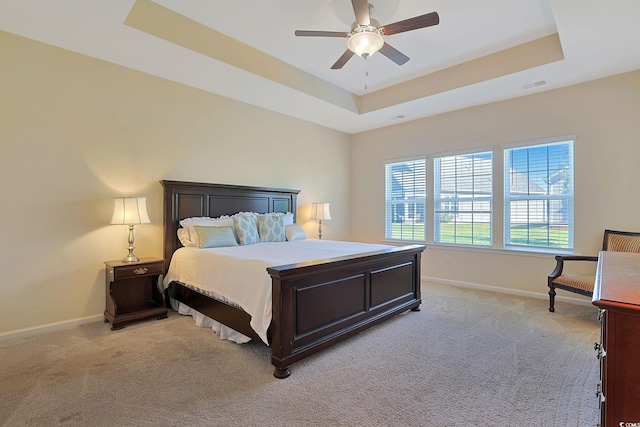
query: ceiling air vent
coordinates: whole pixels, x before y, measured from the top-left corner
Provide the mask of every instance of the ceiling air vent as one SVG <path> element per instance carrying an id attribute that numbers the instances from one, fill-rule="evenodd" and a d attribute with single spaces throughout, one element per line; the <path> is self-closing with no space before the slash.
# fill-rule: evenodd
<path id="1" fill-rule="evenodd" d="M 523 89 L 529 89 L 540 86 L 547 84 L 545 80 L 542 80 L 527 84 L 522 86 Z"/>

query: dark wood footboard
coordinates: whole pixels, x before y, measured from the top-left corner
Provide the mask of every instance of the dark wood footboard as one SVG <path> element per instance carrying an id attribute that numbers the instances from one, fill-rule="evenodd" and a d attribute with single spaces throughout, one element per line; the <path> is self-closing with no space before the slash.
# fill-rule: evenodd
<path id="1" fill-rule="evenodd" d="M 290 376 L 290 364 L 308 356 L 397 314 L 410 310 L 418 311 L 421 303 L 420 284 L 420 259 L 425 246 L 413 245 L 374 252 L 359 256 L 350 256 L 312 262 L 273 267 L 267 269 L 272 278 L 272 321 L 269 330 L 270 344 L 272 351 L 271 361 L 275 368 L 274 374 L 278 379 Z M 166 297 L 175 299 L 251 338 L 260 341 L 258 336 L 249 325 L 250 316 L 242 310 L 204 295 L 178 282 L 172 282 L 166 290 Z"/>
<path id="2" fill-rule="evenodd" d="M 272 363 L 275 367 L 274 375 L 279 378 L 285 378 L 290 375 L 289 365 L 392 316 L 408 310 L 418 310 L 421 303 L 420 284 L 420 262 L 423 244 L 380 251 L 362 256 L 351 256 L 313 262 L 274 267 L 267 269 L 272 278 L 273 317 L 271 328 Z"/>

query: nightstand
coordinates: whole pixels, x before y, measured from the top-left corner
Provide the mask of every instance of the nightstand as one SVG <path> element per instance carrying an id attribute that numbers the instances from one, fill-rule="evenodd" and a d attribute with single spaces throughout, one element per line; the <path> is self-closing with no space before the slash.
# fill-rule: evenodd
<path id="1" fill-rule="evenodd" d="M 157 286 L 158 280 L 164 269 L 164 261 L 156 258 L 142 258 L 137 262 L 106 261 L 106 309 L 104 313 L 105 321 L 112 324 L 111 331 L 123 328 L 123 324 L 132 321 L 154 317 L 160 319 L 167 317 L 167 309 L 164 305 L 163 297 Z"/>

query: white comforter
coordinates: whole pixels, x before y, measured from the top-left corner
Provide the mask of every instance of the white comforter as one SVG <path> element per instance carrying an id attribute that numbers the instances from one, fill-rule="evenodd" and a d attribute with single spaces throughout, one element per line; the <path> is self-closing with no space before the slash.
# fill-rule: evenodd
<path id="1" fill-rule="evenodd" d="M 206 249 L 180 247 L 173 255 L 169 269 L 164 279 L 165 288 L 173 281 L 178 281 L 201 290 L 210 295 L 239 306 L 251 316 L 251 326 L 265 343 L 268 343 L 267 332 L 272 316 L 272 297 L 271 278 L 265 269 L 269 267 L 342 256 L 366 253 L 391 248 L 383 245 L 324 240 L 307 239 L 288 242 L 269 243 L 265 242 L 251 245 Z M 219 327 L 217 331 L 221 337 L 238 342 L 244 342 L 250 340 L 235 331 L 220 333 Z M 179 312 L 196 316 L 193 311 L 181 306 Z M 203 322 L 201 314 L 195 321 L 211 326 L 210 318 Z"/>

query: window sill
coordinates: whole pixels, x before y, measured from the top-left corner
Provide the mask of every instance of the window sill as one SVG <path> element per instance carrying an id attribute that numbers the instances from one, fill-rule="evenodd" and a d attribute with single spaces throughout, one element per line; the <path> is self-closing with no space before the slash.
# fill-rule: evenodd
<path id="1" fill-rule="evenodd" d="M 524 248 L 511 246 L 507 246 L 503 248 L 497 248 L 486 246 L 479 246 L 461 245 L 437 243 L 429 243 L 418 241 L 383 240 L 382 243 L 391 245 L 400 246 L 414 244 L 425 244 L 428 249 L 435 249 L 461 251 L 474 252 L 515 255 L 519 256 L 536 257 L 542 257 L 546 258 L 558 255 L 580 255 L 568 250 L 558 250 L 542 248 Z"/>

